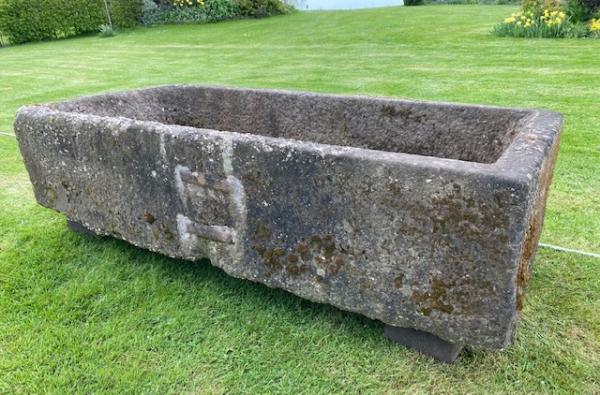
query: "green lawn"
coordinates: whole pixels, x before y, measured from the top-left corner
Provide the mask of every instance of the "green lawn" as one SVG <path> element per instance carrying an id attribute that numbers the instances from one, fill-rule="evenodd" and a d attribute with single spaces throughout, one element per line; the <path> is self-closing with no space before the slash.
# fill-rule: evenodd
<path id="1" fill-rule="evenodd" d="M 600 393 L 600 260 L 540 249 L 515 345 L 501 354 L 469 349 L 455 365 L 440 365 L 383 339 L 381 323 L 299 299 L 284 292 L 230 277 L 207 264 L 171 260 L 110 239 L 85 238 L 66 230 L 63 216 L 36 205 L 13 137 L 0 136 L 0 393 L 308 393 L 506 393 L 523 392 Z M 391 96 L 433 100 L 544 108 L 564 112 L 566 123 L 542 240 L 546 242 L 600 253 L 600 40 L 530 40 L 498 38 L 488 34 L 493 25 L 515 10 L 508 6 L 435 6 L 343 12 L 297 13 L 289 16 L 197 26 L 173 26 L 129 31 L 109 39 L 89 37 L 0 49 L 0 131 L 10 132 L 14 114 L 19 106 L 120 89 L 185 82 Z"/>

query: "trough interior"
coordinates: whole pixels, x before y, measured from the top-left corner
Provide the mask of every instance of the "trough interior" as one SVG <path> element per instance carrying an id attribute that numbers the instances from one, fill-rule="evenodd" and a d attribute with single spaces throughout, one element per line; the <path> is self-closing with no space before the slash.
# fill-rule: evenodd
<path id="1" fill-rule="evenodd" d="M 187 86 L 171 86 L 137 91 L 88 97 L 52 105 L 55 109 L 103 116 L 120 117 L 202 128 L 292 139 L 332 145 L 347 146 L 399 153 L 406 153 L 484 163 L 495 163 L 514 138 L 518 123 L 528 113 L 518 110 L 415 102 L 362 97 L 347 97 L 268 91 L 241 90 Z"/>

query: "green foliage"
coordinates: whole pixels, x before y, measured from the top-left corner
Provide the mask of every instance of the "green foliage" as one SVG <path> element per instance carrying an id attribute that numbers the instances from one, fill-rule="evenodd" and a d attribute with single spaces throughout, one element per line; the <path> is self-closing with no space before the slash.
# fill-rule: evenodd
<path id="1" fill-rule="evenodd" d="M 7 38 L 10 43 L 14 44 L 67 37 L 97 31 L 100 25 L 108 22 L 103 0 L 1 0 L 0 5 L 0 29 Z M 112 0 L 108 2 L 113 24 L 120 27 L 130 27 L 136 25 L 141 14 L 141 5 L 140 0 Z"/>
<path id="2" fill-rule="evenodd" d="M 566 9 L 568 14 L 572 20 L 579 21 L 583 21 L 588 20 L 591 16 L 589 9 L 578 0 L 572 0 L 567 3 Z"/>
<path id="3" fill-rule="evenodd" d="M 546 9 L 551 11 L 558 10 L 562 10 L 562 4 L 561 0 L 521 0 L 521 10 L 526 12 L 530 11 L 533 12 L 538 13 Z"/>
<path id="4" fill-rule="evenodd" d="M 288 9 L 286 5 L 280 0 L 233 0 L 240 16 L 245 17 L 265 17 L 265 16 L 282 14 L 286 13 Z"/>
<path id="5" fill-rule="evenodd" d="M 479 0 L 424 0 L 422 4 L 431 5 L 453 5 L 478 4 Z"/>
<path id="6" fill-rule="evenodd" d="M 590 14 L 594 14 L 598 12 L 600 12 L 600 0 L 578 0 L 581 4 L 589 10 Z"/>
<path id="7" fill-rule="evenodd" d="M 520 0 L 419 0 L 420 4 L 407 4 L 405 1 L 405 5 L 461 5 L 516 5 L 520 4 Z"/>
<path id="8" fill-rule="evenodd" d="M 141 18 L 141 0 L 109 0 L 109 6 L 112 19 L 114 25 L 120 28 L 130 28 L 138 25 Z"/>
<path id="9" fill-rule="evenodd" d="M 213 22 L 229 19 L 235 16 L 237 10 L 235 5 L 229 0 L 206 0 L 204 4 L 207 20 Z"/>
<path id="10" fill-rule="evenodd" d="M 286 13 L 291 9 L 280 0 L 208 0 L 190 5 L 177 5 L 171 0 L 143 0 L 142 10 L 142 24 L 146 25 L 215 22 L 228 19 L 255 17 L 263 17 Z"/>
<path id="11" fill-rule="evenodd" d="M 520 4 L 520 0 L 424 0 L 424 4 L 429 5 L 516 5 Z"/>
<path id="12" fill-rule="evenodd" d="M 190 7 L 182 7 L 174 6 L 171 4 L 157 4 L 150 0 L 144 0 L 144 3 L 142 17 L 142 25 L 172 24 L 197 23 L 206 22 L 208 21 L 206 10 L 202 7 L 198 6 Z"/>
<path id="13" fill-rule="evenodd" d="M 422 0 L 405 0 L 404 3 L 405 6 L 414 6 L 423 5 L 424 3 L 424 1 Z"/>
<path id="14" fill-rule="evenodd" d="M 567 11 L 573 20 L 583 22 L 589 21 L 591 19 L 599 15 L 600 15 L 600 0 L 569 0 L 566 7 Z"/>
<path id="15" fill-rule="evenodd" d="M 582 22 L 578 22 L 573 24 L 571 29 L 567 34 L 566 38 L 575 38 L 588 37 L 596 38 L 593 32 L 590 32 L 590 29 L 588 24 Z"/>
<path id="16" fill-rule="evenodd" d="M 111 37 L 115 35 L 116 34 L 115 30 L 112 25 L 106 24 L 104 24 L 100 26 L 98 30 L 99 32 L 99 36 L 102 37 Z"/>

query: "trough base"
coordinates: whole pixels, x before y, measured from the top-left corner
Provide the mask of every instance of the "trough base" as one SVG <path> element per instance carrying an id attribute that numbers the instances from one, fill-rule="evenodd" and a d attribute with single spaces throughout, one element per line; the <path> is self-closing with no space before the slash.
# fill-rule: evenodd
<path id="1" fill-rule="evenodd" d="M 436 336 L 426 332 L 417 330 L 410 328 L 405 328 L 386 325 L 384 331 L 384 335 L 389 339 L 421 353 L 430 356 L 439 361 L 447 363 L 451 363 L 455 361 L 463 348 L 463 344 L 454 344 L 446 341 Z"/>
<path id="2" fill-rule="evenodd" d="M 67 226 L 73 231 L 80 234 L 84 235 L 97 236 L 97 233 L 89 229 L 79 222 L 67 219 Z"/>

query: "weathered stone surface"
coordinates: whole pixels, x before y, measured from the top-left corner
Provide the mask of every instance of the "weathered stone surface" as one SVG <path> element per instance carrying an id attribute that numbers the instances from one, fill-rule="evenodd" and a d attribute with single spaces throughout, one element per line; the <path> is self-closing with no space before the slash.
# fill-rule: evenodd
<path id="1" fill-rule="evenodd" d="M 23 107 L 17 114 L 15 128 L 38 203 L 57 210 L 96 233 L 120 238 L 136 245 L 174 257 L 196 260 L 205 257 L 229 274 L 287 290 L 299 296 L 363 314 L 393 326 L 424 330 L 453 343 L 501 350 L 511 342 L 541 228 L 547 192 L 558 147 L 562 118 L 558 114 L 538 111 L 416 102 L 375 98 L 190 86 L 167 86 L 152 89 L 95 96 L 44 106 Z"/>

